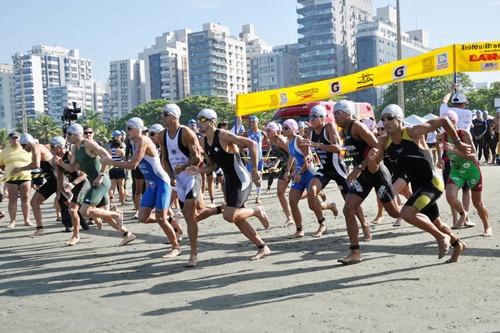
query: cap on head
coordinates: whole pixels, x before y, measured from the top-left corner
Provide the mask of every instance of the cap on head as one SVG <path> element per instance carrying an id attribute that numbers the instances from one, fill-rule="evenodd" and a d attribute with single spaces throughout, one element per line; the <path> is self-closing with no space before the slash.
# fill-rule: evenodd
<path id="1" fill-rule="evenodd" d="M 379 120 L 377 123 L 377 129 L 383 129 L 384 127 L 383 121 Z"/>
<path id="2" fill-rule="evenodd" d="M 283 123 L 283 128 L 286 127 L 287 127 L 292 130 L 293 133 L 297 132 L 298 128 L 298 126 L 297 122 L 293 119 L 288 119 L 284 122 Z"/>
<path id="3" fill-rule="evenodd" d="M 337 102 L 336 102 L 334 106 L 334 113 L 336 113 L 338 111 L 344 112 L 345 113 L 351 115 L 351 116 L 355 114 L 354 109 L 353 111 L 352 103 L 347 100 L 342 100 Z"/>
<path id="4" fill-rule="evenodd" d="M 322 105 L 320 104 L 312 107 L 310 111 L 309 116 L 314 115 L 324 118 L 326 118 L 327 114 L 326 108 Z"/>
<path id="5" fill-rule="evenodd" d="M 256 116 L 250 116 L 249 118 L 249 122 L 254 122 L 258 123 L 259 122 L 259 118 Z"/>
<path id="6" fill-rule="evenodd" d="M 298 124 L 298 128 L 301 129 L 305 129 L 307 126 L 305 122 L 303 121 L 299 121 Z"/>
<path id="7" fill-rule="evenodd" d="M 64 147 L 66 143 L 66 142 L 64 138 L 60 136 L 56 136 L 56 137 L 51 138 L 50 143 L 51 146 L 55 146 Z"/>
<path id="8" fill-rule="evenodd" d="M 482 110 L 482 113 L 485 118 L 488 117 L 489 114 L 488 111 L 484 110 L 483 112 Z"/>
<path id="9" fill-rule="evenodd" d="M 454 104 L 462 104 L 467 103 L 467 99 L 465 95 L 462 93 L 457 92 L 452 96 L 451 101 Z"/>
<path id="10" fill-rule="evenodd" d="M 23 133 L 20 138 L 20 143 L 23 145 L 27 144 L 31 144 L 34 143 L 35 140 L 34 139 L 31 135 L 27 133 Z"/>
<path id="11" fill-rule="evenodd" d="M 17 131 L 11 131 L 8 136 L 10 138 L 14 138 L 12 137 L 19 138 L 20 135 L 19 134 Z"/>
<path id="12" fill-rule="evenodd" d="M 181 113 L 181 109 L 180 108 L 177 104 L 172 103 L 164 106 L 163 111 L 164 113 L 168 113 L 172 115 L 177 118 L 180 118 Z"/>
<path id="13" fill-rule="evenodd" d="M 454 122 L 455 124 L 458 123 L 458 115 L 455 111 L 451 110 L 448 110 L 445 114 L 445 116 Z"/>
<path id="14" fill-rule="evenodd" d="M 163 130 L 164 128 L 161 124 L 157 123 L 152 125 L 151 125 L 148 130 L 149 130 L 149 133 L 157 133 Z"/>
<path id="15" fill-rule="evenodd" d="M 217 119 L 217 115 L 215 111 L 212 109 L 210 109 L 206 108 L 208 109 L 203 109 L 198 113 L 197 117 L 198 119 L 203 118 L 205 118 L 211 120 L 215 120 Z"/>
<path id="16" fill-rule="evenodd" d="M 83 135 L 84 131 L 82 125 L 75 123 L 74 123 L 69 126 L 68 125 L 66 132 L 68 133 L 66 134 Z"/>
<path id="17" fill-rule="evenodd" d="M 122 132 L 119 130 L 113 130 L 112 133 L 112 137 L 115 138 L 115 137 L 122 136 Z"/>
<path id="18" fill-rule="evenodd" d="M 395 104 L 388 104 L 383 110 L 381 114 L 382 118 L 383 117 L 386 115 L 392 116 L 399 119 L 400 121 L 404 120 L 404 115 L 403 111 L 399 105 Z"/>
<path id="19" fill-rule="evenodd" d="M 266 130 L 267 130 L 273 133 L 274 134 L 278 132 L 279 131 L 279 127 L 277 123 L 273 121 L 269 123 L 266 126 Z"/>
<path id="20" fill-rule="evenodd" d="M 144 123 L 142 119 L 138 117 L 132 117 L 134 118 L 130 118 L 127 122 L 127 127 L 130 127 L 138 129 L 141 131 L 144 129 Z"/>
<path id="21" fill-rule="evenodd" d="M 197 125 L 197 121 L 194 119 L 190 119 L 188 122 L 188 126 L 195 125 Z"/>

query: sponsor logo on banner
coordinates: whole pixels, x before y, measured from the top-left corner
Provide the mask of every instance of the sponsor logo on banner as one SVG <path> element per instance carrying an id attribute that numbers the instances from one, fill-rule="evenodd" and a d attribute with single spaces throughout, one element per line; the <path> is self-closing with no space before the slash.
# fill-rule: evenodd
<path id="1" fill-rule="evenodd" d="M 336 82 L 332 82 L 330 86 L 331 90 L 331 94 L 338 95 L 342 94 L 341 93 L 341 86 L 340 81 L 334 81 Z"/>
<path id="2" fill-rule="evenodd" d="M 448 68 L 449 64 L 448 57 L 448 53 L 440 53 L 442 54 L 438 54 L 437 57 L 436 70 L 439 70 Z"/>
<path id="3" fill-rule="evenodd" d="M 317 88 L 310 88 L 308 89 L 300 90 L 295 92 L 294 94 L 298 97 L 302 97 L 301 98 L 299 101 L 299 102 L 310 98 L 314 96 L 315 94 L 319 93 L 319 89 Z"/>
<path id="4" fill-rule="evenodd" d="M 497 62 L 488 62 L 486 63 L 481 63 L 481 70 L 486 71 L 494 71 L 498 70 L 499 66 L 499 63 Z"/>
<path id="5" fill-rule="evenodd" d="M 288 98 L 286 93 L 283 92 L 279 94 L 280 99 L 279 104 L 282 106 L 287 104 L 288 102 Z"/>
<path id="6" fill-rule="evenodd" d="M 486 53 L 482 54 L 472 54 L 469 56 L 469 60 L 470 62 L 487 61 L 500 61 L 500 53 Z"/>
<path id="7" fill-rule="evenodd" d="M 393 74 L 393 80 L 398 80 L 406 77 L 407 73 L 407 67 L 406 65 L 402 65 L 395 68 L 394 67 Z"/>
<path id="8" fill-rule="evenodd" d="M 362 73 L 358 78 L 356 90 L 362 89 L 374 86 L 374 74 L 372 73 Z"/>
<path id="9" fill-rule="evenodd" d="M 461 50 L 464 51 L 475 50 L 492 49 L 496 49 L 500 48 L 500 43 L 483 43 L 479 44 L 466 44 L 462 45 Z"/>
<path id="10" fill-rule="evenodd" d="M 435 63 L 434 56 L 430 56 L 432 57 L 427 57 L 423 59 L 422 64 L 423 69 L 422 72 L 425 73 L 432 72 L 434 71 Z"/>

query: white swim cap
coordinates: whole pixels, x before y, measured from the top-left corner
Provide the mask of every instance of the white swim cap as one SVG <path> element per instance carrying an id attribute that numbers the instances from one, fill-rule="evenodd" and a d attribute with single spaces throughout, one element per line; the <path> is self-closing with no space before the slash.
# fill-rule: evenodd
<path id="1" fill-rule="evenodd" d="M 203 109 L 198 113 L 197 118 L 199 121 L 201 117 L 202 118 L 205 118 L 209 120 L 215 120 L 217 119 L 217 115 L 215 111 L 212 109 L 210 109 L 206 108 L 208 109 Z"/>
<path id="2" fill-rule="evenodd" d="M 381 114 L 381 117 L 384 117 L 384 115 L 389 115 L 399 119 L 400 120 L 404 120 L 404 115 L 403 111 L 399 105 L 395 104 L 388 104 L 383 110 Z"/>
<path id="3" fill-rule="evenodd" d="M 164 114 L 168 113 L 168 114 L 172 115 L 177 118 L 180 118 L 181 112 L 181 111 L 180 107 L 176 104 L 171 103 L 164 106 L 163 111 Z"/>

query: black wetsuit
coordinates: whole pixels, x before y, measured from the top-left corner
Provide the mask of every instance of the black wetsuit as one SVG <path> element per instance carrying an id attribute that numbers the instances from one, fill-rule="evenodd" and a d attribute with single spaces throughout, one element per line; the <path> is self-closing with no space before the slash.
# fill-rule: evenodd
<path id="1" fill-rule="evenodd" d="M 219 137 L 220 132 L 217 128 L 215 131 L 212 145 L 210 146 L 206 137 L 205 136 L 204 145 L 205 151 L 212 161 L 218 165 L 223 170 L 224 178 L 225 197 L 226 205 L 230 207 L 240 208 L 244 207 L 246 201 L 251 192 L 252 184 L 251 176 L 243 163 L 239 153 L 233 154 L 227 152 L 222 148 Z"/>

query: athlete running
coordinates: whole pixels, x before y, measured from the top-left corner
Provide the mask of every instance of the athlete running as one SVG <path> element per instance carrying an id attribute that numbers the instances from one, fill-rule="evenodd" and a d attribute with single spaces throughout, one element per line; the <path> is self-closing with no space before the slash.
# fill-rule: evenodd
<path id="1" fill-rule="evenodd" d="M 252 208 L 246 208 L 245 204 L 251 191 L 251 187 L 252 179 L 256 186 L 261 186 L 261 179 L 257 169 L 257 164 L 258 158 L 256 144 L 251 140 L 247 138 L 235 135 L 228 131 L 216 128 L 217 115 L 215 111 L 211 109 L 202 109 L 197 116 L 200 131 L 205 134 L 204 143 L 204 148 L 207 159 L 207 164 L 202 172 L 212 172 L 219 167 L 223 170 L 224 176 L 225 197 L 226 205 L 224 209 L 223 216 L 226 221 L 234 223 L 245 236 L 253 243 L 257 246 L 258 250 L 256 254 L 249 259 L 252 260 L 257 260 L 269 255 L 271 252 L 269 248 L 253 228 L 246 220 L 251 217 L 257 217 L 266 229 L 269 227 L 269 221 L 267 215 L 262 207 Z M 241 158 L 238 146 L 245 147 L 249 149 L 251 153 L 252 163 L 253 167 L 251 176 L 246 169 Z"/>
<path id="2" fill-rule="evenodd" d="M 169 175 L 177 192 L 180 206 L 188 227 L 188 234 L 191 246 L 191 253 L 186 267 L 195 267 L 197 264 L 197 252 L 198 222 L 222 211 L 222 207 L 206 207 L 198 209 L 197 204 L 201 190 L 201 176 L 197 169 L 203 160 L 203 152 L 195 132 L 188 127 L 180 125 L 179 119 L 181 114 L 181 109 L 175 104 L 167 104 L 163 110 L 163 118 L 166 129 L 160 132 L 157 137 L 162 154 L 162 164 Z"/>
<path id="3" fill-rule="evenodd" d="M 409 223 L 431 234 L 437 241 L 439 250 L 438 258 L 443 258 L 446 254 L 450 245 L 454 247 L 453 255 L 446 262 L 457 262 L 459 256 L 466 246 L 439 217 L 439 210 L 436 202 L 444 190 L 444 184 L 440 176 L 435 172 L 432 158 L 427 148 L 425 140 L 425 135 L 443 127 L 457 149 L 463 152 L 470 152 L 470 146 L 462 142 L 451 122 L 446 118 L 433 119 L 425 123 L 408 128 L 404 126 L 404 115 L 402 110 L 398 105 L 392 104 L 384 108 L 381 115 L 387 135 L 380 138 L 377 148 L 371 150 L 368 159 L 376 162 L 382 159 L 385 152 L 396 162 L 396 170 L 405 171 L 413 189 L 413 194 L 403 207 L 401 211 L 402 218 Z"/>

